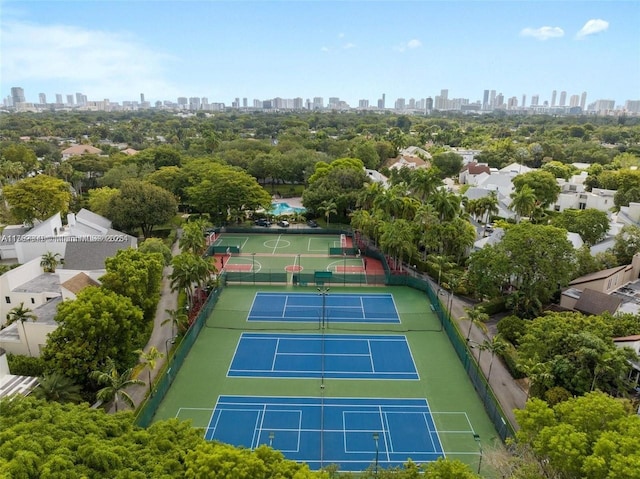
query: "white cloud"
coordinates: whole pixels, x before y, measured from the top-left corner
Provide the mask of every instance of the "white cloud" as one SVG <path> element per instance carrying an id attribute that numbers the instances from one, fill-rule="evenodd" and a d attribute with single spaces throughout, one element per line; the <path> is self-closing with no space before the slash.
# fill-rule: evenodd
<path id="1" fill-rule="evenodd" d="M 322 48 L 321 46 L 321 51 L 326 52 L 330 51 L 329 50 L 329 48 L 325 46 L 323 46 Z"/>
<path id="2" fill-rule="evenodd" d="M 422 46 L 422 42 L 420 40 L 416 39 L 412 39 L 406 43 L 402 43 L 393 48 L 395 50 L 400 52 L 404 52 L 408 49 L 414 49 L 418 48 Z"/>
<path id="3" fill-rule="evenodd" d="M 3 81 L 13 84 L 29 81 L 51 82 L 62 81 L 85 93 L 96 93 L 114 100 L 125 97 L 129 98 L 132 91 L 145 92 L 149 98 L 165 96 L 174 90 L 163 78 L 166 64 L 176 59 L 155 51 L 142 44 L 132 35 L 65 25 L 41 25 L 17 21 L 6 21 L 1 26 L 3 42 L 1 72 Z"/>
<path id="4" fill-rule="evenodd" d="M 343 45 L 343 49 L 350 49 L 355 47 L 356 45 L 352 43 L 345 43 L 347 44 Z"/>
<path id="5" fill-rule="evenodd" d="M 558 38 L 564 36 L 564 30 L 559 27 L 544 26 L 539 28 L 524 28 L 520 33 L 521 36 L 527 37 L 531 37 L 535 38 L 539 40 L 546 40 L 550 38 Z"/>
<path id="6" fill-rule="evenodd" d="M 338 36 L 338 38 L 344 38 L 345 36 L 345 34 L 343 33 L 339 33 Z"/>
<path id="7" fill-rule="evenodd" d="M 581 29 L 576 35 L 576 38 L 581 39 L 587 36 L 599 33 L 607 30 L 609 26 L 609 22 L 601 19 L 589 19 Z"/>

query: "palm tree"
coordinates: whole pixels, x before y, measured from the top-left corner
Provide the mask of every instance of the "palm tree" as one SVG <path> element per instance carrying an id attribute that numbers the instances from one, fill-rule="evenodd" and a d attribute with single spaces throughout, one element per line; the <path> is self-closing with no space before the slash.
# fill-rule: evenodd
<path id="1" fill-rule="evenodd" d="M 437 281 L 438 289 L 440 289 L 442 273 L 444 270 L 452 268 L 455 265 L 450 260 L 449 256 L 439 255 L 429 255 L 427 258 L 427 262 L 433 267 L 438 268 L 438 279 Z"/>
<path id="2" fill-rule="evenodd" d="M 443 184 L 441 179 L 437 174 L 435 170 L 431 168 L 426 169 L 422 168 L 416 170 L 412 173 L 411 184 L 411 188 L 415 196 L 424 203 L 432 194 L 436 192 L 437 188 Z"/>
<path id="3" fill-rule="evenodd" d="M 44 399 L 48 401 L 54 401 L 62 403 L 78 403 L 82 401 L 81 391 L 81 387 L 73 382 L 74 381 L 57 370 L 52 373 L 45 374 L 38 378 L 39 386 L 33 391 L 33 395 L 39 399 Z"/>
<path id="4" fill-rule="evenodd" d="M 325 200 L 318 206 L 318 210 L 326 217 L 327 227 L 329 224 L 330 214 L 337 214 L 337 205 L 335 201 L 331 200 Z"/>
<path id="5" fill-rule="evenodd" d="M 170 317 L 161 322 L 161 326 L 168 322 L 172 322 L 172 336 L 176 336 L 176 330 L 178 334 L 183 334 L 188 328 L 188 315 L 181 309 L 165 309 L 165 313 Z"/>
<path id="6" fill-rule="evenodd" d="M 467 319 L 469 320 L 469 328 L 466 337 L 467 343 L 470 339 L 470 336 L 473 324 L 476 324 L 481 330 L 486 331 L 486 322 L 489 318 L 489 315 L 481 308 L 470 308 L 466 307 L 464 309 L 467 315 Z"/>
<path id="7" fill-rule="evenodd" d="M 206 246 L 206 242 L 204 232 L 207 224 L 204 220 L 200 219 L 187 223 L 185 223 L 183 227 L 183 231 L 179 241 L 179 246 L 182 252 L 190 252 L 197 255 L 200 255 L 204 253 Z"/>
<path id="8" fill-rule="evenodd" d="M 515 191 L 509 196 L 512 200 L 510 207 L 512 211 L 516 212 L 518 223 L 521 217 L 531 217 L 533 214 L 536 207 L 537 199 L 534 191 L 528 184 L 524 184 L 519 191 Z"/>
<path id="9" fill-rule="evenodd" d="M 444 189 L 440 189 L 430 197 L 430 201 L 439 215 L 440 221 L 450 221 L 461 213 L 461 197 L 453 192 L 450 192 Z"/>
<path id="10" fill-rule="evenodd" d="M 28 354 L 30 357 L 32 356 L 24 324 L 24 322 L 28 320 L 35 321 L 37 320 L 37 316 L 33 313 L 31 309 L 24 307 L 24 303 L 21 302 L 20 305 L 15 307 L 8 312 L 6 316 L 6 326 L 19 321 L 22 326 L 23 331 L 23 335 L 27 346 Z"/>
<path id="11" fill-rule="evenodd" d="M 490 341 L 484 341 L 486 350 L 491 351 L 491 358 L 488 372 L 487 377 L 487 383 L 490 384 L 490 380 L 492 369 L 493 362 L 495 358 L 495 354 L 501 354 L 505 351 L 507 346 L 500 334 L 496 334 Z"/>
<path id="12" fill-rule="evenodd" d="M 136 379 L 132 379 L 133 373 L 133 369 L 127 369 L 121 375 L 118 371 L 114 360 L 107 358 L 104 371 L 93 371 L 90 375 L 98 384 L 106 386 L 97 392 L 97 399 L 106 402 L 114 401 L 115 411 L 118 412 L 118 405 L 119 401 L 123 401 L 128 407 L 135 408 L 134 402 L 130 395 L 124 389 L 136 385 L 144 385 L 144 382 Z"/>
<path id="13" fill-rule="evenodd" d="M 381 245 L 394 259 L 400 270 L 402 270 L 402 262 L 404 257 L 410 258 L 415 249 L 414 233 L 413 224 L 403 218 L 396 221 L 386 223 L 380 241 Z"/>
<path id="14" fill-rule="evenodd" d="M 159 351 L 155 346 L 152 346 L 148 352 L 141 350 L 136 350 L 135 352 L 140 355 L 140 364 L 141 368 L 137 372 L 135 376 L 136 378 L 142 370 L 146 368 L 148 372 L 148 376 L 149 394 L 152 395 L 152 386 L 151 371 L 155 369 L 158 360 L 164 357 L 164 354 Z"/>
<path id="15" fill-rule="evenodd" d="M 48 253 L 43 254 L 41 258 L 40 265 L 43 269 L 45 273 L 54 273 L 56 270 L 58 264 L 61 263 L 60 259 L 61 255 L 58 253 L 46 252 Z"/>
<path id="16" fill-rule="evenodd" d="M 490 222 L 490 218 L 495 215 L 499 212 L 499 204 L 497 195 L 497 191 L 491 191 L 489 195 L 482 198 L 482 203 L 485 210 L 486 218 L 484 222 L 484 227 L 483 236 L 487 236 L 486 235 L 487 224 Z"/>

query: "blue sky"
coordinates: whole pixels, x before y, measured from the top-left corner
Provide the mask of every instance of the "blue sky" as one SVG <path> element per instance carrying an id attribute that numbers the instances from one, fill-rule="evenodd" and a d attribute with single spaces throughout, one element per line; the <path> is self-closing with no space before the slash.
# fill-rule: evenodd
<path id="1" fill-rule="evenodd" d="M 617 104 L 640 99 L 640 1 L 620 1 L 392 1 L 118 1 L 0 1 L 0 94 L 7 97 L 12 86 L 23 86 L 28 101 L 37 102 L 40 91 L 46 93 L 48 101 L 55 101 L 55 94 L 85 93 L 90 100 L 137 100 L 142 92 L 148 100 L 175 100 L 179 96 L 207 97 L 209 101 L 229 104 L 237 97 L 250 99 L 290 98 L 337 97 L 356 107 L 359 99 L 368 99 L 372 105 L 385 92 L 388 106 L 398 97 L 418 99 L 438 95 L 441 89 L 449 89 L 449 98 L 480 100 L 485 89 L 503 93 L 506 98 L 539 95 L 541 102 L 551 99 L 551 90 L 567 91 L 567 97 L 587 91 L 587 103 L 600 99 L 613 99 Z"/>

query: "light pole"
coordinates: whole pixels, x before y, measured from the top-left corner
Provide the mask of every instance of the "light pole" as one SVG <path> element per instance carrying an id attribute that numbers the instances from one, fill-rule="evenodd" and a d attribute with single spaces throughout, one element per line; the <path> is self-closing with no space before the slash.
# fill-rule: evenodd
<path id="1" fill-rule="evenodd" d="M 343 253 L 344 260 L 343 273 L 343 282 L 346 286 L 346 267 L 347 257 L 346 253 Z"/>
<path id="2" fill-rule="evenodd" d="M 175 344 L 176 336 L 169 338 L 165 341 L 165 349 L 167 360 L 168 362 L 170 358 L 169 353 L 169 347 L 168 345 L 170 341 L 172 343 L 170 344 Z"/>
<path id="3" fill-rule="evenodd" d="M 250 254 L 252 254 L 252 267 L 253 281 L 254 286 L 255 284 L 255 252 L 254 252 Z"/>
<path id="4" fill-rule="evenodd" d="M 374 473 L 377 477 L 378 473 L 379 452 L 379 435 L 377 432 L 373 434 L 373 438 L 375 443 L 375 464 Z"/>
<path id="5" fill-rule="evenodd" d="M 297 271 L 298 279 L 298 284 L 302 283 L 301 282 L 302 269 L 301 262 L 301 255 L 299 254 L 297 255 L 298 265 L 298 273 Z"/>
<path id="6" fill-rule="evenodd" d="M 326 296 L 328 293 L 330 289 L 327 287 L 316 288 L 322 296 L 322 302 L 321 323 L 321 327 L 323 330 L 326 326 L 327 319 L 326 316 Z"/>
<path id="7" fill-rule="evenodd" d="M 483 456 L 483 451 L 481 442 L 480 437 L 478 434 L 474 434 L 474 440 L 477 442 L 480 454 L 478 464 L 477 474 L 480 475 L 481 468 Z"/>
<path id="8" fill-rule="evenodd" d="M 269 447 L 272 447 L 273 441 L 273 440 L 275 437 L 275 433 L 272 431 L 270 431 L 268 436 L 269 440 Z"/>

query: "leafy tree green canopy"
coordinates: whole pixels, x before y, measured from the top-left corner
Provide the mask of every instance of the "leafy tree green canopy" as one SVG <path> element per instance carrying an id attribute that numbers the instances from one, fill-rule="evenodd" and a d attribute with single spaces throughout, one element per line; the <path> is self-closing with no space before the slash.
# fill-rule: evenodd
<path id="1" fill-rule="evenodd" d="M 165 189 L 143 181 L 135 180 L 129 180 L 122 183 L 119 194 L 113 196 L 109 201 L 107 211 L 107 216 L 118 227 L 130 231 L 139 227 L 146 238 L 150 236 L 154 226 L 160 225 L 169 221 L 177 213 L 177 203 L 174 196 Z"/>
<path id="2" fill-rule="evenodd" d="M 3 189 L 3 194 L 10 207 L 12 215 L 19 221 L 31 224 L 36 220 L 44 220 L 58 212 L 65 213 L 68 209 L 71 198 L 70 185 L 65 181 L 43 174 L 21 180 L 12 185 L 6 185 Z"/>
<path id="3" fill-rule="evenodd" d="M 145 327 L 142 311 L 133 304 L 129 298 L 99 287 L 87 287 L 78 294 L 76 299 L 60 303 L 55 319 L 59 323 L 59 327 L 49 335 L 42 356 L 50 371 L 61 371 L 89 391 L 94 386 L 89 379 L 90 372 L 100 369 L 108 357 L 113 358 L 120 369 L 125 369 L 134 363 L 137 358 L 134 351 L 142 345 L 135 342 L 140 339 L 140 333 Z"/>
<path id="4" fill-rule="evenodd" d="M 567 209 L 562 212 L 552 220 L 552 224 L 565 229 L 571 232 L 578 233 L 586 244 L 593 245 L 604 239 L 609 227 L 609 219 L 606 213 L 592 208 L 582 210 Z"/>
<path id="5" fill-rule="evenodd" d="M 512 290 L 508 297 L 509 303 L 516 314 L 535 318 L 544 304 L 548 302 L 559 287 L 568 283 L 574 270 L 574 260 L 575 254 L 572 244 L 566 239 L 566 230 L 551 226 L 523 223 L 507 228 L 501 242 L 494 246 L 488 246 L 470 256 L 469 278 L 479 294 L 493 298 L 498 296 L 505 290 Z"/>
<path id="6" fill-rule="evenodd" d="M 100 279 L 104 288 L 111 290 L 117 293 L 130 298 L 134 305 L 142 309 L 147 320 L 153 319 L 160 294 L 160 284 L 162 279 L 163 265 L 164 258 L 159 253 L 147 253 L 138 249 L 129 248 L 117 251 L 116 255 L 105 260 L 106 272 Z"/>
<path id="7" fill-rule="evenodd" d="M 544 477 L 599 479 L 640 479 L 640 451 L 637 446 L 640 432 L 640 416 L 635 414 L 629 401 L 615 399 L 601 392 L 593 392 L 583 396 L 571 398 L 552 407 L 538 399 L 530 399 L 524 410 L 516 410 L 515 415 L 521 427 L 516 436 L 519 448 L 532 451 L 534 458 L 541 470 L 545 471 Z"/>
<path id="8" fill-rule="evenodd" d="M 518 175 L 513 179 L 513 184 L 515 188 L 515 192 L 519 192 L 526 184 L 533 190 L 537 200 L 542 207 L 547 207 L 555 202 L 560 192 L 560 188 L 556 181 L 555 177 L 551 172 L 540 170 L 536 170 Z"/>

